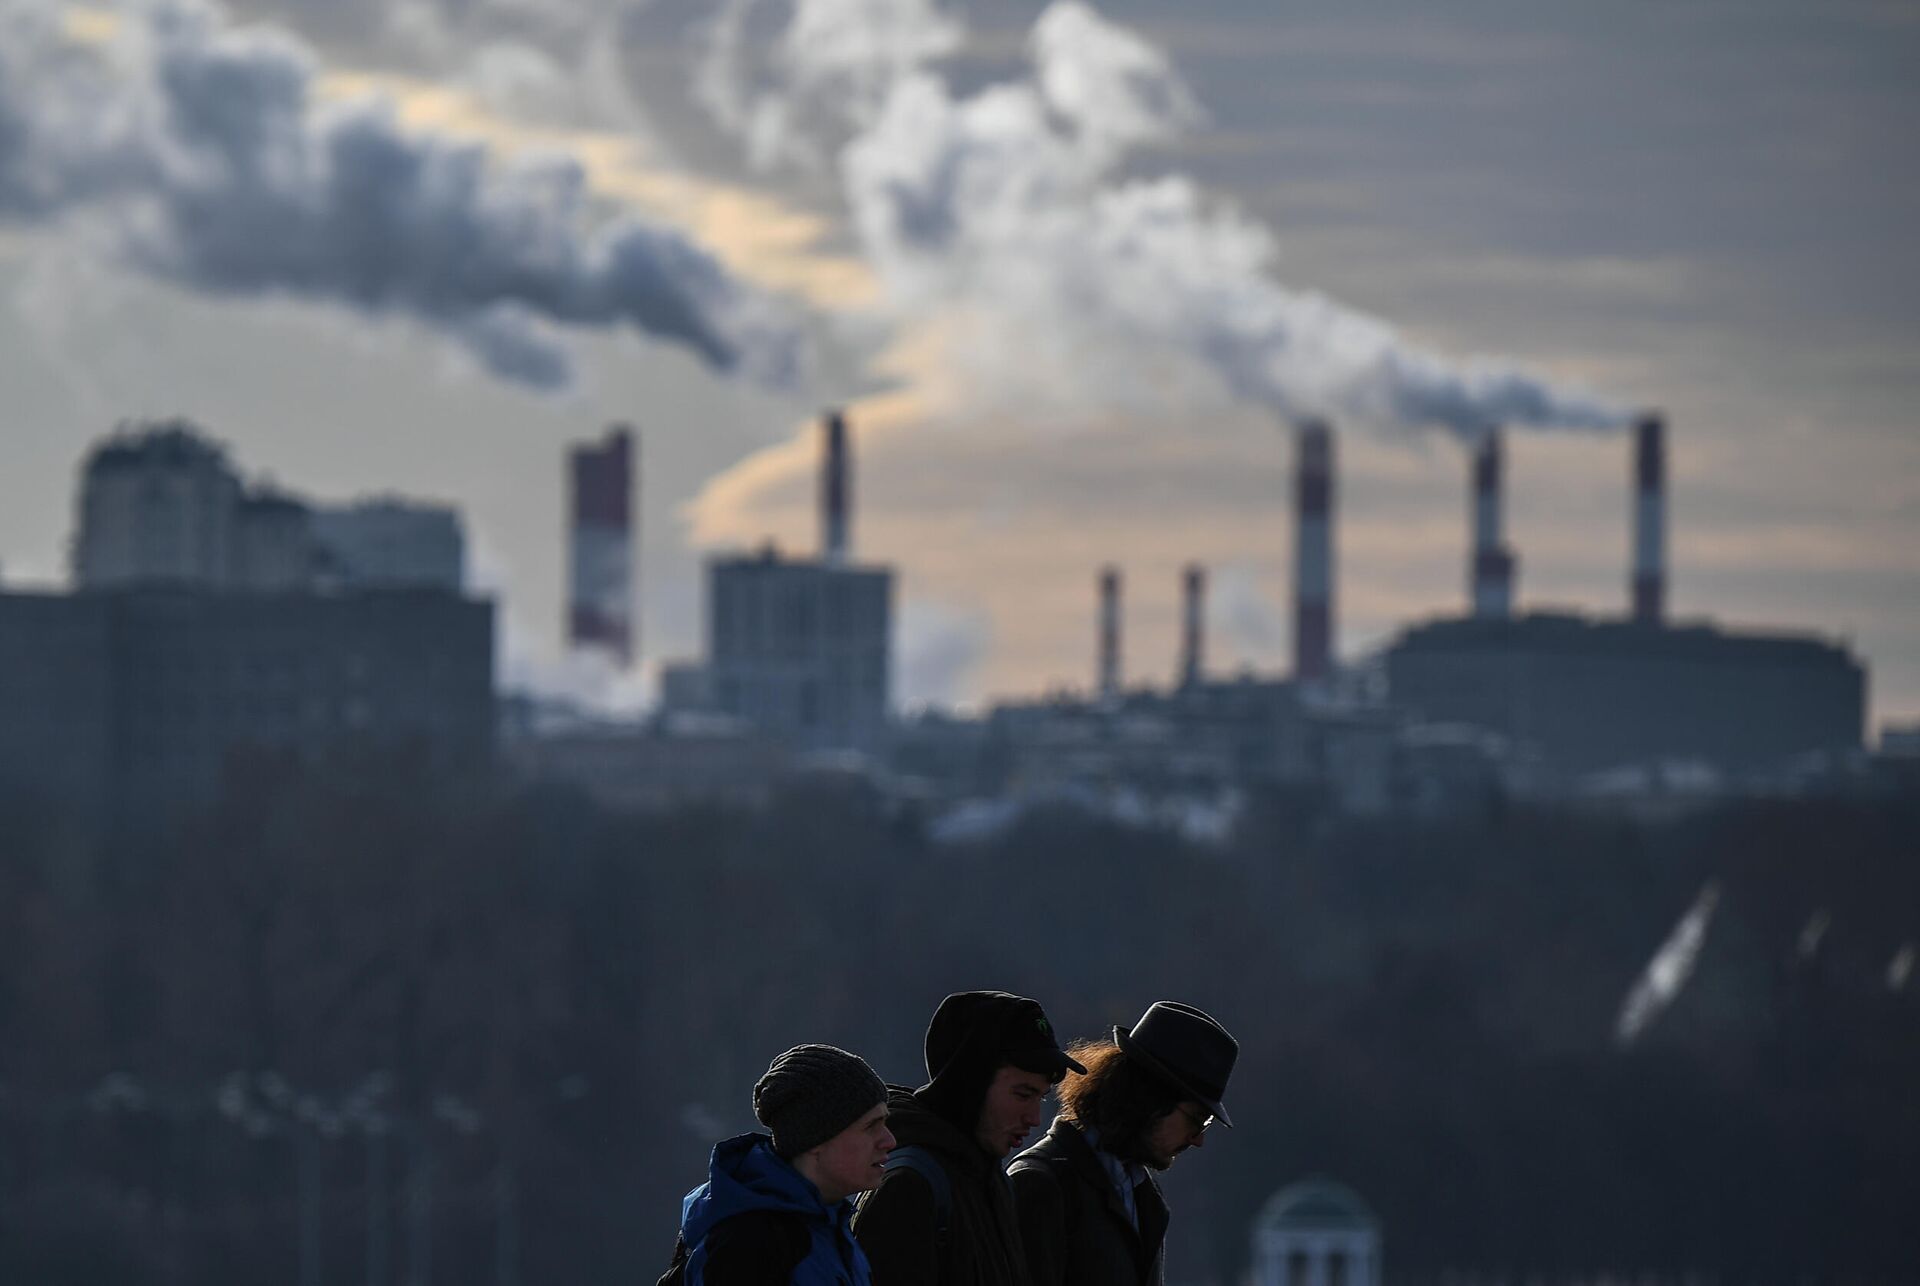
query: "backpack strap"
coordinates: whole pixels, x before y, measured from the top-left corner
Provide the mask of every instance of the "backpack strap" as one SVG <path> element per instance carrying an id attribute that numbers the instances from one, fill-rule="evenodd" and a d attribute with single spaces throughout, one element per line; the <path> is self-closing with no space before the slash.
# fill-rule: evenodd
<path id="1" fill-rule="evenodd" d="M 950 1230 L 952 1202 L 951 1183 L 945 1169 L 931 1152 L 917 1144 L 894 1148 L 884 1163 L 885 1171 L 908 1170 L 923 1178 L 931 1190 L 935 1212 L 937 1244 L 943 1253 L 951 1242 Z"/>
<path id="2" fill-rule="evenodd" d="M 676 1236 L 673 1254 L 668 1268 L 657 1280 L 655 1286 L 683 1286 L 687 1261 L 689 1256 L 689 1250 L 683 1238 Z"/>

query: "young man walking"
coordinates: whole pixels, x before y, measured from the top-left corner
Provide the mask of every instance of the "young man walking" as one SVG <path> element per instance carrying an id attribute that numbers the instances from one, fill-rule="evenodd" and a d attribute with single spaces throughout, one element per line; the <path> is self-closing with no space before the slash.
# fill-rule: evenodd
<path id="1" fill-rule="evenodd" d="M 1155 1286 L 1164 1280 L 1164 1241 L 1170 1216 L 1152 1174 L 1168 1169 L 1188 1147 L 1201 1147 L 1213 1122 L 1232 1125 L 1221 1101 L 1237 1054 L 1237 1043 L 1218 1022 L 1197 1008 L 1160 1000 L 1130 1029 L 1115 1026 L 1112 1041 L 1075 1043 L 1068 1051 L 1084 1064 L 1084 1071 L 1065 1080 L 1060 1089 L 1060 1111 L 1047 1135 L 1017 1157 L 1009 1169 L 1032 1286 Z"/>
<path id="2" fill-rule="evenodd" d="M 708 1180 L 685 1197 L 679 1247 L 665 1281 L 696 1286 L 871 1286 L 867 1260 L 851 1234 L 852 1196 L 878 1184 L 895 1141 L 887 1126 L 886 1086 L 861 1058 L 832 1046 L 808 1044 L 778 1055 L 753 1090 L 753 1111 L 769 1133 L 749 1133 L 722 1142 L 713 1149 Z"/>
<path id="3" fill-rule="evenodd" d="M 863 1199 L 853 1225 L 880 1286 L 1025 1286 L 1025 1257 L 1002 1163 L 1040 1123 L 1042 1101 L 1067 1072 L 1082 1067 L 1062 1050 L 1039 1003 L 1006 992 L 978 991 L 949 995 L 936 1010 L 924 1039 L 928 1083 L 915 1090 L 889 1087 L 890 1124 L 900 1143 L 878 1188 Z"/>

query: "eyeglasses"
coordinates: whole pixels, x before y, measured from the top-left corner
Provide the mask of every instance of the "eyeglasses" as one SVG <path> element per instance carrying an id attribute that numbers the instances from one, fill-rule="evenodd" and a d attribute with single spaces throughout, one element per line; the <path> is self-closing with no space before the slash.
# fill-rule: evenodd
<path id="1" fill-rule="evenodd" d="M 1214 1122 L 1216 1118 L 1212 1114 L 1201 1116 L 1182 1104 L 1176 1109 L 1185 1117 L 1197 1134 L 1204 1134 Z"/>

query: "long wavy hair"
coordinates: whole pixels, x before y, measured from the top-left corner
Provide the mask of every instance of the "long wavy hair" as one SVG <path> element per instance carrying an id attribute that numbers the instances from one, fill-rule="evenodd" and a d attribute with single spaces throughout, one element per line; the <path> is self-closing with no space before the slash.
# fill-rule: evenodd
<path id="1" fill-rule="evenodd" d="M 1069 1071 L 1058 1089 L 1061 1115 L 1079 1127 L 1097 1130 L 1101 1149 L 1127 1160 L 1147 1160 L 1142 1143 L 1156 1125 L 1178 1106 L 1184 1097 L 1182 1091 L 1128 1057 L 1111 1041 L 1085 1040 L 1072 1044 L 1066 1052 L 1088 1069 L 1084 1075 Z"/>

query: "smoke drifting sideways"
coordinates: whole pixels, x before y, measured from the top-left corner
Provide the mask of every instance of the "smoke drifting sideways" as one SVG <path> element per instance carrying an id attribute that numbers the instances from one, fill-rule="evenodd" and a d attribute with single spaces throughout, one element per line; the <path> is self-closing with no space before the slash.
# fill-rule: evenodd
<path id="1" fill-rule="evenodd" d="M 879 277 L 887 310 L 907 324 L 936 311 L 968 319 L 969 356 L 1002 387 L 1021 383 L 1100 407 L 1140 398 L 1155 406 L 1187 395 L 1166 369 L 1176 359 L 1228 394 L 1289 419 L 1316 414 L 1383 425 L 1441 425 L 1471 440 L 1489 424 L 1610 430 L 1626 422 L 1622 409 L 1487 357 L 1456 362 L 1410 345 L 1386 322 L 1275 278 L 1275 240 L 1265 227 L 1181 174 L 1137 176 L 1126 169 L 1143 147 L 1173 141 L 1202 120 L 1193 97 L 1161 50 L 1077 0 L 1056 0 L 1040 14 L 1026 41 L 1030 74 L 960 96 L 935 67 L 962 40 L 955 22 L 927 0 L 796 0 L 785 32 L 756 63 L 741 35 L 754 0 L 729 0 L 711 25 L 700 76 L 701 96 L 718 122 L 740 134 L 757 160 L 831 155 L 864 257 Z M 859 20 L 888 35 L 861 48 L 824 39 Z"/>
<path id="2" fill-rule="evenodd" d="M 778 303 L 737 282 L 705 251 L 677 231 L 598 207 L 579 163 L 561 154 L 504 161 L 476 142 L 402 129 L 391 104 L 375 98 L 331 105 L 315 101 L 316 58 L 298 39 L 272 28 L 236 28 L 206 0 L 166 0 L 125 6 L 118 19 L 78 32 L 64 5 L 43 0 L 0 0 L 0 225 L 57 226 L 94 239 L 125 263 L 199 293 L 230 296 L 278 294 L 416 320 L 456 341 L 495 376 L 538 390 L 563 390 L 576 374 L 564 327 L 629 327 L 692 352 L 714 369 L 780 389 L 798 379 L 799 334 Z"/>

